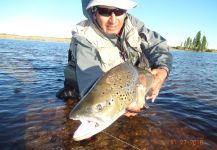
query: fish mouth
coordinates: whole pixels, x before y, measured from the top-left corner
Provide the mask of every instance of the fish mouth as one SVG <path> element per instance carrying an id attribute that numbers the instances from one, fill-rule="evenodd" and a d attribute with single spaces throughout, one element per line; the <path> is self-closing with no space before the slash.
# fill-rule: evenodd
<path id="1" fill-rule="evenodd" d="M 90 116 L 86 117 L 82 116 L 78 117 L 71 117 L 70 119 L 76 120 L 80 120 L 81 122 L 80 126 L 78 127 L 73 136 L 73 140 L 78 141 L 79 141 L 90 138 L 92 136 L 102 131 L 109 126 L 122 115 L 124 114 L 125 110 L 124 108 L 123 110 L 118 113 L 117 113 L 111 117 L 107 116 L 102 117 Z"/>
<path id="2" fill-rule="evenodd" d="M 81 123 L 77 130 L 75 132 L 73 136 L 73 139 L 76 141 L 81 141 L 79 140 L 87 139 L 94 135 L 98 133 L 107 127 L 104 123 L 98 120 L 92 119 L 80 119 Z"/>

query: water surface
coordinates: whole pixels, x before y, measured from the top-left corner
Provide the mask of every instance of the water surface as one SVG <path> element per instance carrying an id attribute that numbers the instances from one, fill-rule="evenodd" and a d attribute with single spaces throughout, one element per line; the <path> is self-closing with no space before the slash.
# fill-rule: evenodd
<path id="1" fill-rule="evenodd" d="M 217 97 L 217 68 L 217 53 L 177 51 L 172 51 L 174 58 L 174 62 L 173 69 L 166 83 L 163 87 L 155 103 L 150 103 L 150 109 L 146 110 L 135 117 L 121 117 L 113 124 L 103 132 L 98 134 L 88 141 L 76 142 L 72 140 L 73 134 L 80 122 L 68 119 L 69 112 L 74 104 L 70 102 L 65 102 L 56 98 L 55 95 L 56 91 L 63 86 L 63 71 L 67 61 L 67 51 L 69 47 L 69 43 L 42 42 L 13 40 L 0 40 L 0 116 L 1 120 L 0 125 L 0 148 L 4 150 L 39 149 L 101 149 L 217 149 Z"/>

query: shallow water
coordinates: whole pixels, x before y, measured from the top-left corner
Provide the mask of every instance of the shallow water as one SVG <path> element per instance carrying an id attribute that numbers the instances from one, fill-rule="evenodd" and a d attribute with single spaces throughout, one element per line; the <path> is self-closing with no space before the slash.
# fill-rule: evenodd
<path id="1" fill-rule="evenodd" d="M 98 134 L 88 141 L 76 142 L 72 140 L 72 136 L 77 127 L 79 122 L 68 119 L 68 114 L 74 104 L 69 101 L 65 102 L 58 99 L 55 96 L 56 91 L 63 86 L 63 70 L 67 60 L 67 51 L 69 47 L 69 43 L 42 42 L 30 41 L 8 40 L 0 40 L 0 116 L 1 120 L 0 125 L 0 150 L 41 149 L 112 149 L 217 149 L 217 97 L 217 68 L 217 54 L 213 53 L 209 53 L 180 51 L 172 51 L 174 58 L 174 63 L 172 72 L 166 83 L 163 87 L 155 103 L 149 103 L 150 109 L 146 110 L 135 117 L 121 117 L 117 121 L 104 131 Z"/>

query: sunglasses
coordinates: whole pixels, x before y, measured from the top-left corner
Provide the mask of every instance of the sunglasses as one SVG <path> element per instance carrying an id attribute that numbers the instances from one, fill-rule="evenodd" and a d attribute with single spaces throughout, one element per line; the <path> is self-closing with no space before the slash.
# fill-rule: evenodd
<path id="1" fill-rule="evenodd" d="M 96 7 L 97 12 L 102 16 L 108 17 L 112 15 L 113 12 L 116 16 L 120 16 L 124 14 L 125 12 L 126 14 L 126 10 L 117 8 L 118 9 L 112 9 L 104 8 Z"/>

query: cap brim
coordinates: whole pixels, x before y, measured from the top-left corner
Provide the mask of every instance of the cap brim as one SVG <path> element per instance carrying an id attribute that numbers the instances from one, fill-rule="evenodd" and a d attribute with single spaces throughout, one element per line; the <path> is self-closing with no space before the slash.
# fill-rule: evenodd
<path id="1" fill-rule="evenodd" d="M 86 8 L 87 9 L 88 9 L 95 6 L 101 6 L 99 5 L 104 6 L 109 6 L 118 8 L 128 10 L 126 9 L 131 9 L 137 6 L 137 3 L 133 1 L 127 0 L 124 1 L 124 4 L 123 2 L 119 0 L 111 1 L 95 0 L 96 1 L 91 1 Z"/>

